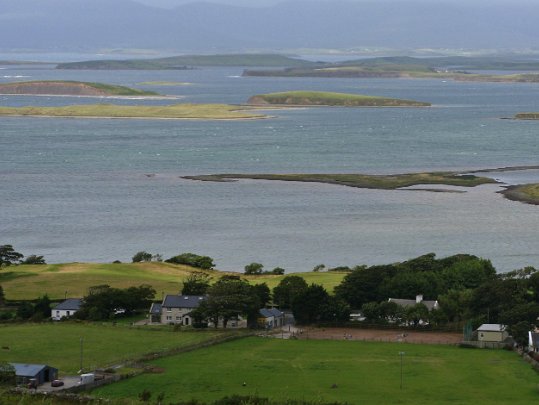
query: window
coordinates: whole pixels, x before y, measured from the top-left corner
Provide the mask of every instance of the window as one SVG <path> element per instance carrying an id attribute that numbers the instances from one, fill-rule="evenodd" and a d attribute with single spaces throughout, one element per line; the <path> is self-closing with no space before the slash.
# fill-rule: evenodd
<path id="1" fill-rule="evenodd" d="M 66 316 L 70 316 L 70 311 L 66 311 Z"/>
<path id="2" fill-rule="evenodd" d="M 169 321 L 173 320 L 172 319 L 172 316 L 166 316 L 166 320 Z"/>
<path id="3" fill-rule="evenodd" d="M 167 307 L 166 310 L 167 312 L 171 312 L 171 308 L 169 307 Z"/>
<path id="4" fill-rule="evenodd" d="M 178 321 L 181 320 L 181 316 L 176 316 L 176 320 Z"/>

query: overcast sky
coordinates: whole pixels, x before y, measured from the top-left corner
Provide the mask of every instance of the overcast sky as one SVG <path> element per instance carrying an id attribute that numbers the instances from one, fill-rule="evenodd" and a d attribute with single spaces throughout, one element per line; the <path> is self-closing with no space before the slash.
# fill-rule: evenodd
<path id="1" fill-rule="evenodd" d="M 284 2 L 287 1 L 296 1 L 294 0 L 134 0 L 148 5 L 164 7 L 172 7 L 188 3 L 202 2 L 255 7 L 261 7 Z M 533 3 L 539 0 L 344 0 L 342 1 L 357 2 L 372 2 L 376 1 L 393 2 L 414 1 L 419 2 L 423 1 L 427 3 L 450 3 L 467 5 L 465 4 L 484 4 L 486 5 L 494 3 L 508 4 L 509 5 L 517 3 Z M 331 1 L 329 0 L 300 0 L 303 1 Z"/>

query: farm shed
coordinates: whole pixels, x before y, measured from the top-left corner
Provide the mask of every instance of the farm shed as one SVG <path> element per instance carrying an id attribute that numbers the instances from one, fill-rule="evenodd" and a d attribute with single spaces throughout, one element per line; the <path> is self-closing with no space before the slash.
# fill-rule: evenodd
<path id="1" fill-rule="evenodd" d="M 51 367 L 47 365 L 29 364 L 19 363 L 10 363 L 15 369 L 16 377 L 16 381 L 17 385 L 23 385 L 28 383 L 30 379 L 35 379 L 38 385 L 57 379 L 58 375 L 58 369 Z"/>

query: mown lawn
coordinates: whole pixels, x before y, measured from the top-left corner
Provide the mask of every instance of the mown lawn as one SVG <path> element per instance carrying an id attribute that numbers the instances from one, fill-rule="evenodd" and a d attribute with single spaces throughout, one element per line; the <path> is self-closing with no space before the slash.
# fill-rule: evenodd
<path id="1" fill-rule="evenodd" d="M 59 369 L 60 374 L 74 374 L 80 369 L 80 338 L 83 338 L 83 365 L 86 370 L 109 366 L 130 359 L 137 358 L 144 354 L 163 351 L 185 346 L 211 339 L 228 332 L 218 331 L 189 331 L 173 332 L 170 327 L 146 328 L 134 328 L 123 325 L 101 324 L 62 323 L 36 324 L 0 325 L 0 361 L 40 364 L 47 364 Z"/>
<path id="2" fill-rule="evenodd" d="M 146 374 L 93 391 L 96 396 L 115 398 L 136 398 L 145 388 L 156 396 L 163 391 L 167 402 L 194 399 L 209 401 L 233 394 L 253 394 L 278 400 L 303 399 L 322 401 L 339 401 L 355 404 L 530 404 L 539 402 L 539 376 L 514 353 L 500 350 L 461 349 L 453 346 L 404 344 L 346 341 L 302 341 L 256 338 L 248 338 L 155 361 L 151 363 L 164 369 L 163 374 Z M 403 386 L 400 390 L 400 361 L 399 352 L 403 352 Z"/>
<path id="3" fill-rule="evenodd" d="M 76 263 L 41 265 L 21 265 L 4 268 L 0 273 L 0 284 L 3 288 L 6 298 L 12 300 L 28 300 L 35 299 L 46 293 L 52 299 L 62 299 L 66 297 L 82 297 L 87 295 L 89 287 L 97 285 L 106 284 L 116 288 L 124 288 L 146 284 L 151 285 L 157 292 L 156 300 L 160 298 L 162 293 L 167 294 L 177 294 L 181 289 L 183 280 L 195 271 L 201 271 L 188 266 L 151 262 L 153 263 L 122 263 L 118 264 L 94 263 Z M 306 272 L 308 273 L 294 273 L 301 276 L 310 284 L 315 283 L 323 285 L 328 291 L 332 291 L 334 287 L 340 283 L 345 274 L 341 272 L 328 272 L 324 273 Z M 268 275 L 259 276 L 244 276 L 250 283 L 256 284 L 266 282 L 270 288 L 276 286 L 284 276 Z M 217 271 L 207 271 L 213 282 L 228 273 Z"/>

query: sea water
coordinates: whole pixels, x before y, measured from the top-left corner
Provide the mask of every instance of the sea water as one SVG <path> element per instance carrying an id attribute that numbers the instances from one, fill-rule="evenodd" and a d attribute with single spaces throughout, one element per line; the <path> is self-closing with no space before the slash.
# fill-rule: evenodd
<path id="1" fill-rule="evenodd" d="M 291 90 L 316 90 L 348 92 L 433 102 L 431 108 L 308 108 L 268 111 L 271 119 L 248 121 L 85 119 L 2 117 L 0 125 L 0 244 L 11 244 L 25 254 L 44 255 L 47 262 L 128 260 L 139 250 L 163 254 L 164 258 L 187 251 L 213 257 L 219 269 L 241 271 L 250 261 L 262 262 L 268 270 L 279 265 L 289 271 L 308 271 L 321 262 L 327 266 L 388 263 L 435 251 L 440 256 L 466 252 L 490 259 L 500 272 L 539 263 L 538 235 L 539 207 L 503 199 L 500 185 L 485 185 L 473 188 L 440 187 L 461 193 L 401 190 L 367 190 L 325 184 L 244 180 L 236 182 L 215 183 L 186 180 L 180 176 L 216 173 L 390 173 L 442 170 L 467 170 L 539 164 L 538 121 L 501 120 L 522 111 L 539 111 L 538 86 L 533 84 L 456 82 L 443 80 L 285 78 L 241 77 L 242 68 L 214 68 L 180 71 L 68 71 L 44 67 L 6 66 L 0 72 L 0 82 L 14 81 L 13 76 L 25 76 L 24 80 L 73 80 L 103 82 L 138 87 L 180 97 L 176 100 L 137 100 L 66 97 L 0 96 L 1 106 L 58 105 L 102 102 L 124 104 L 168 104 L 176 102 L 244 103 L 253 94 Z M 539 170 L 491 173 L 509 184 L 539 181 Z M 190 84 L 173 86 L 139 85 L 151 81 L 176 81 Z"/>

